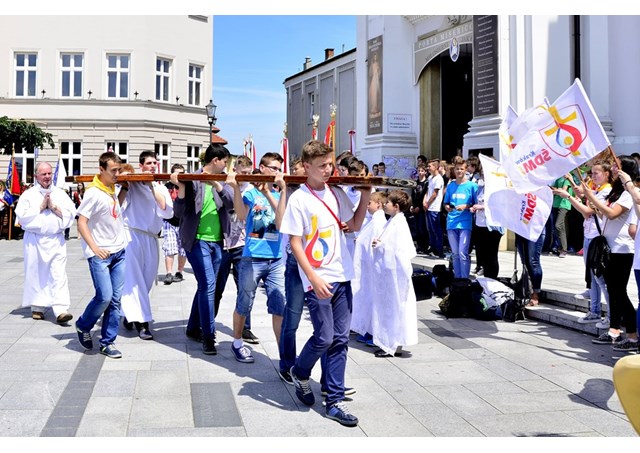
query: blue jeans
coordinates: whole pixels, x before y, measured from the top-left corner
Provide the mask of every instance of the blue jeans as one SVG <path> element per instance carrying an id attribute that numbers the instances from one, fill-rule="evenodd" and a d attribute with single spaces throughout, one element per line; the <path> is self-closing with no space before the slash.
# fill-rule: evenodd
<path id="1" fill-rule="evenodd" d="M 352 305 L 351 282 L 331 282 L 332 288 L 332 297 L 328 299 L 319 299 L 313 290 L 306 292 L 305 295 L 313 328 L 313 335 L 304 346 L 293 368 L 294 374 L 301 379 L 308 379 L 314 366 L 321 357 L 326 354 L 323 360 L 323 386 L 327 392 L 326 407 L 344 399 L 344 386 L 347 357 Z"/>
<path id="2" fill-rule="evenodd" d="M 267 296 L 267 310 L 270 315 L 283 316 L 285 304 L 285 281 L 284 274 L 285 268 L 283 258 L 271 259 L 267 259 L 247 257 L 243 257 L 240 262 L 238 267 L 239 271 L 239 282 L 240 288 L 237 298 L 235 311 L 242 316 L 248 316 L 251 312 L 255 297 L 255 294 L 260 280 L 264 280 Z"/>
<path id="3" fill-rule="evenodd" d="M 84 332 L 89 332 L 103 315 L 100 346 L 106 346 L 115 342 L 118 333 L 120 316 L 121 296 L 124 284 L 125 268 L 125 248 L 105 259 L 94 256 L 88 259 L 89 268 L 96 293 L 85 309 L 83 313 L 78 319 L 76 324 L 78 328 Z"/>
<path id="4" fill-rule="evenodd" d="M 609 306 L 609 297 L 605 281 L 603 276 L 597 277 L 590 269 L 591 285 L 589 290 L 590 298 L 590 312 L 601 316 L 602 309 L 601 304 L 601 294 L 604 294 L 604 296 L 608 306 Z M 588 249 L 592 239 L 590 238 L 584 238 L 583 247 L 583 257 L 586 265 L 587 263 Z"/>
<path id="5" fill-rule="evenodd" d="M 452 254 L 453 269 L 455 278 L 469 278 L 471 265 L 469 251 L 471 232 L 471 230 L 457 229 L 448 229 L 447 232 Z"/>
<path id="6" fill-rule="evenodd" d="M 200 329 L 204 340 L 213 340 L 215 333 L 215 322 L 214 303 L 217 273 L 219 269 L 222 258 L 222 249 L 223 245 L 222 241 L 218 242 L 211 242 L 196 239 L 191 250 L 186 252 L 187 257 L 192 267 L 197 283 L 197 289 L 193 301 L 190 316 L 187 325 L 187 329 L 193 331 Z"/>
<path id="7" fill-rule="evenodd" d="M 434 253 L 438 254 L 442 253 L 443 247 L 443 235 L 441 222 L 440 215 L 440 211 L 427 211 L 426 214 L 427 226 L 429 241 L 429 245 L 431 249 Z"/>
<path id="8" fill-rule="evenodd" d="M 243 250 L 243 246 L 241 246 L 226 250 L 223 249 L 221 263 L 217 275 L 216 282 L 214 312 L 214 317 L 217 317 L 221 300 L 222 299 L 226 284 L 230 273 L 232 273 L 237 292 L 239 292 L 239 288 L 238 267 L 242 257 Z M 250 315 L 246 317 L 244 329 L 251 330 L 251 324 Z"/>
<path id="9" fill-rule="evenodd" d="M 541 285 L 543 274 L 540 258 L 545 240 L 545 231 L 543 230 L 537 241 L 530 241 L 516 234 L 516 246 L 517 250 L 520 255 L 523 266 L 527 268 L 534 292 L 538 294 L 541 290 Z"/>
<path id="10" fill-rule="evenodd" d="M 283 319 L 279 345 L 280 360 L 279 365 L 281 371 L 289 371 L 295 362 L 297 349 L 296 346 L 296 334 L 303 310 L 305 295 L 304 290 L 300 276 L 297 261 L 293 253 L 287 254 L 287 258 L 285 270 L 285 293 L 286 301 Z"/>

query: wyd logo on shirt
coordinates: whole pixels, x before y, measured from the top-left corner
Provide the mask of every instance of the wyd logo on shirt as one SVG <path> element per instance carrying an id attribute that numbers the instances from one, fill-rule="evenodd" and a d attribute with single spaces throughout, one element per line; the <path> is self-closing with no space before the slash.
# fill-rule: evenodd
<path id="1" fill-rule="evenodd" d="M 306 237 L 307 243 L 305 249 L 305 253 L 308 260 L 312 267 L 317 268 L 321 266 L 325 261 L 329 262 L 333 256 L 333 250 L 330 249 L 329 243 L 326 239 L 332 238 L 334 235 L 331 227 L 325 229 L 321 231 L 318 226 L 318 217 L 314 214 L 311 218 L 311 231 Z"/>

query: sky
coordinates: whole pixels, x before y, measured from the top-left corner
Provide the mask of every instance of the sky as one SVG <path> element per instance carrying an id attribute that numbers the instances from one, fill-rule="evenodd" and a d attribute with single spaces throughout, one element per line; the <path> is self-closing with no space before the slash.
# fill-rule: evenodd
<path id="1" fill-rule="evenodd" d="M 301 71 L 306 57 L 310 57 L 313 65 L 324 61 L 324 49 L 333 48 L 336 56 L 356 47 L 356 16 L 252 16 L 216 15 L 213 20 L 214 26 L 213 61 L 213 101 L 217 106 L 216 115 L 218 119 L 216 125 L 220 130 L 218 135 L 228 141 L 227 147 L 232 154 L 243 154 L 243 140 L 252 134 L 258 157 L 267 152 L 279 152 L 286 116 L 286 94 L 283 83 L 285 79 Z"/>

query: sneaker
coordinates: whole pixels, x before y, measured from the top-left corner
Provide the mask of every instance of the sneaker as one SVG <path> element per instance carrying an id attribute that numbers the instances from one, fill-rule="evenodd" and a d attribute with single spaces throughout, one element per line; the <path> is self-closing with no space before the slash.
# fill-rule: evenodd
<path id="1" fill-rule="evenodd" d="M 56 320 L 58 324 L 64 324 L 73 319 L 73 315 L 69 314 L 71 313 L 62 313 L 61 314 L 57 316 Z"/>
<path id="2" fill-rule="evenodd" d="M 561 258 L 566 258 L 567 254 L 567 252 L 563 250 L 558 253 L 558 257 Z"/>
<path id="3" fill-rule="evenodd" d="M 205 355 L 215 355 L 217 354 L 217 350 L 215 346 L 215 341 L 212 339 L 204 339 L 203 342 L 202 346 L 203 352 Z"/>
<path id="4" fill-rule="evenodd" d="M 108 344 L 108 345 L 100 347 L 100 353 L 107 356 L 107 357 L 115 359 L 120 358 L 122 357 L 122 353 L 116 348 L 114 344 Z"/>
<path id="5" fill-rule="evenodd" d="M 627 338 L 623 340 L 616 343 L 612 347 L 614 351 L 629 352 L 627 353 L 638 354 L 638 341 L 633 341 Z"/>
<path id="6" fill-rule="evenodd" d="M 280 378 L 286 383 L 290 385 L 294 385 L 294 384 L 289 371 L 285 370 L 280 370 L 279 373 Z"/>
<path id="7" fill-rule="evenodd" d="M 246 342 L 252 344 L 259 344 L 259 338 L 254 335 L 250 329 L 244 329 L 242 333 L 242 339 Z"/>
<path id="8" fill-rule="evenodd" d="M 250 349 L 244 345 L 239 348 L 235 348 L 232 343 L 231 349 L 237 361 L 243 363 L 254 363 L 254 357 L 253 357 Z"/>
<path id="9" fill-rule="evenodd" d="M 357 426 L 358 422 L 358 418 L 351 414 L 348 409 L 344 402 L 340 401 L 326 408 L 326 417 L 330 419 L 334 420 L 344 426 L 353 427 Z"/>
<path id="10" fill-rule="evenodd" d="M 608 329 L 610 326 L 610 321 L 608 317 L 605 317 L 599 322 L 595 324 L 595 327 L 599 329 Z"/>
<path id="11" fill-rule="evenodd" d="M 153 335 L 150 331 L 148 322 L 143 322 L 145 323 L 139 323 L 138 333 L 139 337 L 143 340 L 151 340 L 153 339 Z"/>
<path id="12" fill-rule="evenodd" d="M 43 320 L 45 317 L 43 312 L 37 311 L 32 311 L 32 319 L 37 320 Z"/>
<path id="13" fill-rule="evenodd" d="M 580 249 L 577 253 L 576 251 L 576 255 L 579 256 L 583 256 L 584 251 L 582 250 L 584 249 Z"/>
<path id="14" fill-rule="evenodd" d="M 599 322 L 601 321 L 601 317 L 597 314 L 590 312 L 589 312 L 583 317 L 578 319 L 577 322 L 581 324 L 594 323 Z"/>
<path id="15" fill-rule="evenodd" d="M 574 295 L 575 298 L 580 300 L 584 300 L 586 299 L 590 300 L 590 291 L 591 290 L 587 289 L 581 293 L 577 294 Z"/>
<path id="16" fill-rule="evenodd" d="M 592 339 L 592 343 L 597 344 L 615 344 L 620 342 L 623 341 L 621 335 L 620 335 L 616 337 L 612 337 L 609 333 L 610 332 L 606 332 L 596 338 Z"/>
<path id="17" fill-rule="evenodd" d="M 293 382 L 295 389 L 296 395 L 301 402 L 308 406 L 312 406 L 315 402 L 315 398 L 308 379 L 304 380 L 298 379 L 295 375 L 292 367 L 289 372 Z"/>
<path id="18" fill-rule="evenodd" d="M 367 335 L 358 335 L 358 337 L 356 339 L 357 342 L 366 344 L 368 340 L 369 341 L 370 341 L 372 337 L 370 334 L 365 334 Z"/>
<path id="19" fill-rule="evenodd" d="M 165 276 L 164 280 L 164 284 L 166 285 L 170 285 L 174 280 L 173 281 L 173 277 L 171 273 L 167 273 Z"/>
<path id="20" fill-rule="evenodd" d="M 355 388 L 345 387 L 344 391 L 344 395 L 347 396 L 348 396 L 352 395 L 356 393 L 356 389 Z M 321 396 L 325 397 L 327 396 L 327 392 L 326 390 L 322 390 L 321 392 Z"/>
<path id="21" fill-rule="evenodd" d="M 175 276 L 173 276 L 172 281 L 175 282 L 180 282 L 184 280 L 183 274 L 180 272 L 176 272 Z"/>
<path id="22" fill-rule="evenodd" d="M 91 350 L 93 348 L 93 344 L 91 334 L 90 332 L 85 332 L 78 328 L 76 322 L 76 330 L 78 337 L 79 341 L 83 348 L 87 350 Z"/>

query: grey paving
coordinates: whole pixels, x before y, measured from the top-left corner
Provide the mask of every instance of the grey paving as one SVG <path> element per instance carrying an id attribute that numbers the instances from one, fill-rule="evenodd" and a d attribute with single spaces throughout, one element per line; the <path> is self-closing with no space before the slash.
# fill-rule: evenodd
<path id="1" fill-rule="evenodd" d="M 152 293 L 154 341 L 142 341 L 134 333 L 122 329 L 116 343 L 124 358 L 115 360 L 81 349 L 72 326 L 58 326 L 49 310 L 44 321 L 31 320 L 29 309 L 21 307 L 23 279 L 21 241 L 0 241 L 0 285 L 3 289 L 0 295 L 0 437 L 229 437 L 269 438 L 274 437 L 388 437 L 405 439 L 439 437 L 617 437 L 616 443 L 637 437 L 622 409 L 610 379 L 614 360 L 609 347 L 591 344 L 592 334 L 533 319 L 512 323 L 443 318 L 438 312 L 438 297 L 418 302 L 419 344 L 407 347 L 402 358 L 374 358 L 371 349 L 351 340 L 346 376 L 347 385 L 358 389 L 348 407 L 361 419 L 358 428 L 349 429 L 325 418 L 319 392 L 320 367 L 313 369 L 312 386 L 319 401 L 309 409 L 297 400 L 293 388 L 279 380 L 277 346 L 266 310 L 264 290 L 259 291 L 253 311 L 253 331 L 261 340 L 259 345 L 251 345 L 257 363 L 247 365 L 235 361 L 230 350 L 235 288 L 230 278 L 217 321 L 218 356 L 203 355 L 200 343 L 186 339 L 184 332 L 196 284 L 190 267 L 185 268 L 185 282 L 155 286 Z M 582 258 L 571 256 L 564 259 L 543 256 L 543 291 L 565 302 L 583 289 Z M 74 233 L 68 244 L 68 270 L 73 316 L 78 317 L 93 294 L 91 278 Z M 500 252 L 501 275 L 510 276 L 513 270 L 513 252 Z M 298 333 L 299 348 L 313 331 L 306 311 Z M 414 264 L 429 267 L 440 261 L 418 256 Z M 638 298 L 632 278 L 629 288 L 633 301 Z"/>

